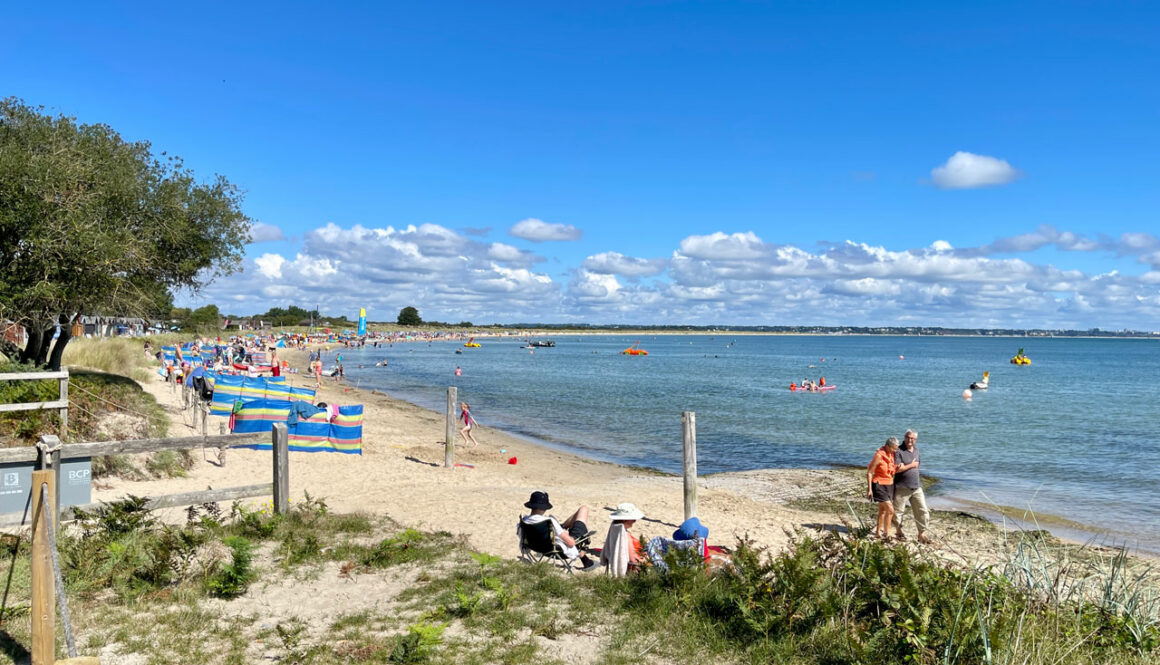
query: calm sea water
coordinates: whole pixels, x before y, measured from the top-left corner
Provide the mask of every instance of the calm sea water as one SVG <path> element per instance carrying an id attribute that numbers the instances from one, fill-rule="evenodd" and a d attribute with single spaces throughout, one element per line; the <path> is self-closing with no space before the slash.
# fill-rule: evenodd
<path id="1" fill-rule="evenodd" d="M 556 336 L 557 347 L 527 352 L 518 340 L 482 340 L 482 348 L 466 350 L 454 343 L 414 343 L 344 352 L 348 379 L 429 408 L 443 410 L 446 386 L 456 385 L 480 423 L 524 435 L 599 459 L 678 472 L 681 467 L 681 411 L 696 411 L 700 473 L 867 463 L 886 437 L 917 429 L 925 472 L 940 477 L 940 494 L 1067 517 L 1154 551 L 1160 544 L 1160 449 L 1156 430 L 1160 417 L 1160 346 L 1154 340 L 815 336 L 736 336 L 725 335 L 640 337 L 648 357 L 627 357 L 618 353 L 638 338 L 606 336 Z M 788 383 L 824 375 L 835 391 L 819 394 L 790 393 Z M 990 389 L 965 402 L 960 393 L 985 370 L 991 371 Z M 1007 361 L 1022 346 L 1034 364 L 1022 368 Z M 372 366 L 379 358 L 388 360 L 387 369 Z"/>

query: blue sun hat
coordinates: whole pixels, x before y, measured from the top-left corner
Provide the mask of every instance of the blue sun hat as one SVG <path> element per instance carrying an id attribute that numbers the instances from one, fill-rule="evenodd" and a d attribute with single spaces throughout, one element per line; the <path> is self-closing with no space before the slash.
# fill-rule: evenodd
<path id="1" fill-rule="evenodd" d="M 702 524 L 697 517 L 691 517 L 683 522 L 677 530 L 673 534 L 673 539 L 680 541 L 692 540 L 696 538 L 706 539 L 709 534 L 709 529 Z"/>

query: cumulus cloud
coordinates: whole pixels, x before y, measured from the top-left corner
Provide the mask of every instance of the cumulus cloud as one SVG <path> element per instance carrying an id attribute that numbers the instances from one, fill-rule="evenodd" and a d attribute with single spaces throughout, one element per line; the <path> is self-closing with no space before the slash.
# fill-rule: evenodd
<path id="1" fill-rule="evenodd" d="M 763 256 L 766 252 L 765 244 L 752 231 L 740 233 L 726 234 L 722 232 L 716 232 L 709 235 L 699 236 L 690 236 L 680 241 L 680 253 L 694 259 L 718 260 L 736 260 L 753 259 Z"/>
<path id="2" fill-rule="evenodd" d="M 985 155 L 979 155 L 959 150 L 944 163 L 931 171 L 931 179 L 934 185 L 943 189 L 968 189 L 1009 184 L 1022 174 L 1005 160 Z"/>
<path id="3" fill-rule="evenodd" d="M 509 230 L 509 235 L 534 242 L 559 241 L 579 241 L 582 235 L 582 231 L 574 226 L 555 223 L 550 223 L 534 218 L 529 218 L 521 221 L 512 226 Z"/>
<path id="4" fill-rule="evenodd" d="M 281 269 L 286 260 L 285 258 L 277 254 L 264 254 L 254 260 L 259 273 L 264 276 L 271 279 L 278 279 L 282 277 Z"/>
<path id="5" fill-rule="evenodd" d="M 657 275 L 666 269 L 668 262 L 664 259 L 645 259 L 626 256 L 617 252 L 604 252 L 586 258 L 580 266 L 591 273 L 639 277 Z"/>
<path id="6" fill-rule="evenodd" d="M 645 259 L 609 251 L 589 255 L 577 265 L 559 265 L 557 274 L 535 268 L 545 259 L 505 243 L 480 241 L 466 233 L 435 224 L 371 227 L 327 224 L 306 233 L 297 254 L 262 253 L 244 261 L 243 272 L 212 283 L 202 295 L 202 302 L 216 302 L 232 313 L 264 312 L 272 306 L 323 304 L 323 312 L 353 315 L 366 306 L 373 320 L 393 320 L 402 306 L 418 306 L 425 319 L 475 322 L 568 321 L 627 323 L 888 325 L 934 325 L 976 327 L 1160 328 L 1160 239 L 1146 232 L 1088 236 L 1047 225 L 976 247 L 955 247 L 944 239 L 932 239 L 925 247 L 909 248 L 853 240 L 807 248 L 771 242 L 751 231 L 709 233 L 681 238 L 668 259 Z M 1035 251 L 1046 246 L 1063 252 L 1052 257 L 1065 260 L 1068 252 L 1102 252 L 1121 269 L 1096 274 L 1035 260 Z"/>
<path id="7" fill-rule="evenodd" d="M 281 229 L 277 226 L 260 222 L 256 222 L 251 227 L 251 244 L 261 243 L 285 240 L 286 238 Z"/>

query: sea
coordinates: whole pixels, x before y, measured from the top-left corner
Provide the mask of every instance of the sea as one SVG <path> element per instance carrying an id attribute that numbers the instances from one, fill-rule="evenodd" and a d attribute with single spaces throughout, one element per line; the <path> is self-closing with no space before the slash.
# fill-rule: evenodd
<path id="1" fill-rule="evenodd" d="M 343 351 L 346 380 L 440 412 L 445 408 L 447 386 L 456 386 L 479 423 L 594 459 L 679 473 L 682 467 L 682 411 L 695 411 L 699 474 L 774 468 L 820 468 L 866 464 L 889 436 L 916 429 L 924 473 L 938 478 L 931 499 L 945 507 L 961 504 L 1019 515 L 1054 532 L 1155 553 L 1160 551 L 1160 340 L 1099 338 L 788 335 L 724 335 L 556 335 L 554 348 L 527 349 L 522 338 L 480 339 L 480 349 L 452 342 L 410 343 Z M 823 378 L 834 390 L 821 393 L 790 392 L 790 383 Z M 989 370 L 989 387 L 964 400 L 961 393 Z M 1021 347 L 1033 363 L 1025 367 L 1008 363 Z M 620 352 L 638 341 L 648 356 L 625 356 Z"/>

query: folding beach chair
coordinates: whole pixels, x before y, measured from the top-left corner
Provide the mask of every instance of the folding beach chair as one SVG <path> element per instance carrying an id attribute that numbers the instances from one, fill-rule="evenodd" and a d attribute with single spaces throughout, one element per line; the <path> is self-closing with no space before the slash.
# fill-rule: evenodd
<path id="1" fill-rule="evenodd" d="M 533 524 L 526 524 L 521 517 L 517 527 L 517 532 L 519 536 L 520 560 L 532 563 L 548 560 L 554 563 L 559 563 L 568 574 L 573 574 L 576 568 L 584 569 L 580 565 L 579 557 L 569 558 L 561 548 L 555 543 L 555 536 L 550 518 Z M 576 549 L 583 555 L 596 532 L 590 531 L 582 537 L 576 540 Z"/>

